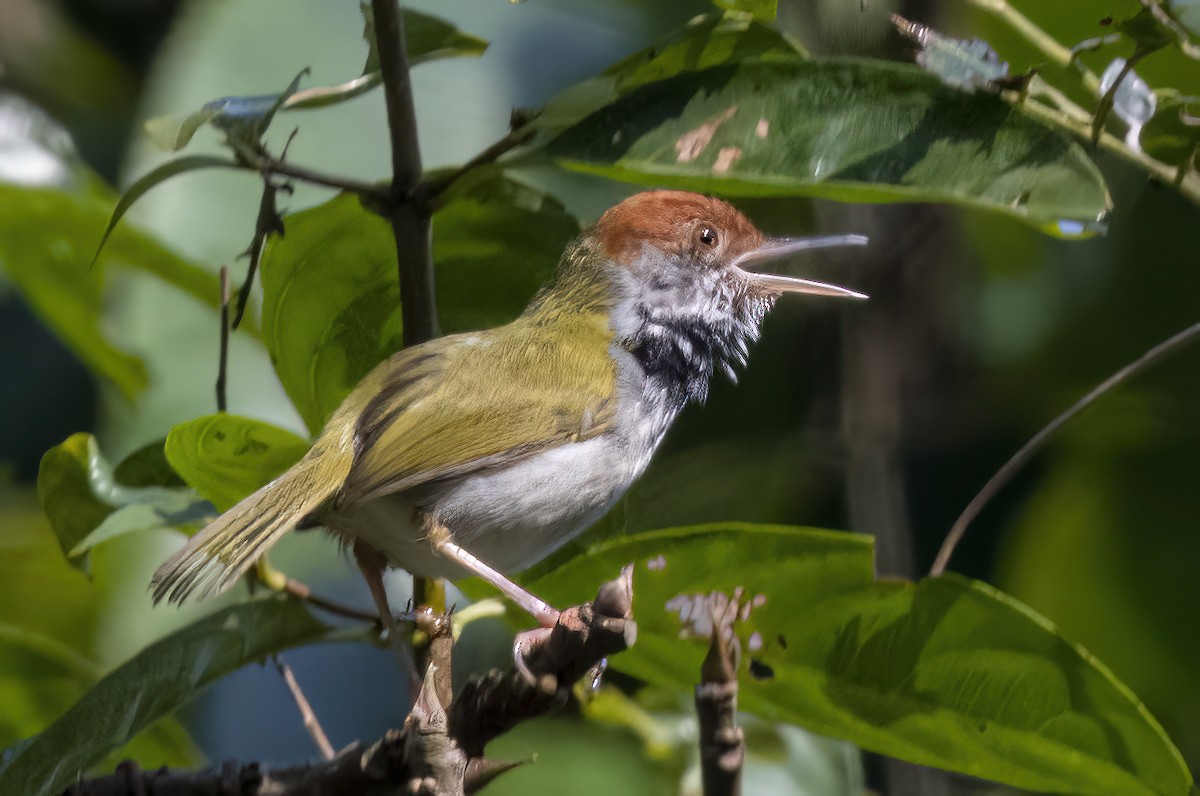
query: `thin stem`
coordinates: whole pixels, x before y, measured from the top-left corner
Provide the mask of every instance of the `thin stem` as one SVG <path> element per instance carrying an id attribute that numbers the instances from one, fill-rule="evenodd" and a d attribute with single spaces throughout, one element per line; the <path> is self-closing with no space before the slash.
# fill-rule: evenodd
<path id="1" fill-rule="evenodd" d="M 257 581 L 273 591 L 285 593 L 297 598 L 325 611 L 348 618 L 366 621 L 377 625 L 381 620 L 378 614 L 360 610 L 330 601 L 313 594 L 307 585 L 289 577 L 272 566 L 265 554 L 256 563 L 252 572 Z"/>
<path id="2" fill-rule="evenodd" d="M 222 265 L 219 272 L 220 292 L 220 311 L 219 315 L 220 331 L 218 374 L 215 386 L 216 400 L 218 412 L 227 412 L 227 368 L 229 333 L 230 329 L 229 316 L 229 309 L 230 295 L 228 273 L 228 268 Z"/>
<path id="3" fill-rule="evenodd" d="M 284 578 L 278 590 L 296 597 L 320 609 L 330 613 L 348 618 L 370 622 L 376 624 L 381 621 L 380 617 L 374 613 L 357 609 L 328 600 L 312 593 L 310 588 L 306 584 L 289 577 Z"/>
<path id="4" fill-rule="evenodd" d="M 284 161 L 283 157 L 277 158 L 273 157 L 260 146 L 251 146 L 240 142 L 235 138 L 228 138 L 227 142 L 234 150 L 238 167 L 257 171 L 265 178 L 274 175 L 290 177 L 309 183 L 354 193 L 377 204 L 387 204 L 391 199 L 391 193 L 386 185 L 371 183 L 337 175 L 331 175 Z M 296 132 L 288 140 L 289 145 Z"/>
<path id="5" fill-rule="evenodd" d="M 311 736 L 323 759 L 327 761 L 332 760 L 335 756 L 334 750 L 323 730 L 310 704 L 303 693 L 290 668 L 279 655 L 273 655 L 274 661 L 278 670 L 289 690 L 301 714 L 304 726 Z"/>
<path id="6" fill-rule="evenodd" d="M 1030 459 L 1043 448 L 1050 436 L 1106 393 L 1184 347 L 1200 335 L 1200 322 L 1187 328 L 1148 350 L 1141 356 L 1104 380 L 1068 409 L 1045 426 L 1006 462 L 971 501 L 948 533 L 930 570 L 930 576 L 937 576 L 944 572 L 955 549 L 970 524 L 987 504 Z"/>
<path id="7" fill-rule="evenodd" d="M 969 4 L 996 17 L 1006 24 L 1055 65 L 1062 68 L 1076 67 L 1086 90 L 1096 97 L 1100 96 L 1100 81 L 1097 75 L 1080 62 L 1073 51 L 1059 42 L 1012 6 L 1005 0 L 966 0 Z"/>
<path id="8" fill-rule="evenodd" d="M 1151 51 L 1139 46 L 1124 63 L 1113 82 L 1100 98 L 1092 123 L 1091 139 L 1093 146 L 1096 144 L 1113 108 L 1116 93 L 1123 82 L 1133 70 L 1137 63 L 1141 61 Z"/>
<path id="9" fill-rule="evenodd" d="M 1124 141 L 1106 132 L 1101 132 L 1097 146 L 1141 168 L 1168 185 L 1177 185 L 1179 193 L 1200 207 L 1200 175 L 1192 171 L 1179 181 L 1176 168 L 1152 158 L 1142 152 L 1131 150 Z M 1029 115 L 1060 127 L 1086 141 L 1091 141 L 1092 129 L 1090 121 L 1083 121 L 1059 110 L 1027 99 L 1021 106 Z"/>
<path id="10" fill-rule="evenodd" d="M 529 140 L 533 133 L 524 129 L 513 131 L 486 148 L 457 169 L 437 179 L 426 182 L 423 191 L 423 198 L 433 201 L 461 178 L 480 167 L 494 162 L 505 154 Z"/>

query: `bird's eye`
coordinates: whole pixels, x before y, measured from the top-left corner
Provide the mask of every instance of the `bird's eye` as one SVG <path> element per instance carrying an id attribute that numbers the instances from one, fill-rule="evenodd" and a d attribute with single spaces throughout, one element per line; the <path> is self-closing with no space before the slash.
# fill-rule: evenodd
<path id="1" fill-rule="evenodd" d="M 715 247 L 718 242 L 718 238 L 716 232 L 710 228 L 702 228 L 699 238 L 700 242 L 709 247 Z"/>

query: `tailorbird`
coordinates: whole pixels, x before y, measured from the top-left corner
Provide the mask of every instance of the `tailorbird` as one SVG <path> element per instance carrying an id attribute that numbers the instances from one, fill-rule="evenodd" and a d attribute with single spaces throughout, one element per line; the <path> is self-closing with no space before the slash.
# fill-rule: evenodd
<path id="1" fill-rule="evenodd" d="M 380 575 L 387 564 L 422 576 L 455 578 L 471 573 L 486 579 L 549 627 L 558 613 L 504 576 L 538 562 L 600 518 L 641 474 L 675 418 L 689 402 L 703 401 L 715 370 L 735 376 L 773 303 L 785 292 L 863 298 L 861 294 L 834 285 L 756 271 L 761 264 L 810 248 L 867 243 L 864 237 L 851 235 L 789 240 L 767 238 L 733 206 L 716 199 L 675 190 L 636 194 L 612 208 L 565 249 L 555 275 L 514 322 L 493 329 L 442 337 L 399 351 L 370 372 L 336 410 L 308 453 L 293 467 L 210 523 L 158 569 L 151 583 L 155 600 L 214 594 L 229 587 L 284 534 L 298 527 L 322 526 L 352 546 L 385 622 L 391 623 Z"/>

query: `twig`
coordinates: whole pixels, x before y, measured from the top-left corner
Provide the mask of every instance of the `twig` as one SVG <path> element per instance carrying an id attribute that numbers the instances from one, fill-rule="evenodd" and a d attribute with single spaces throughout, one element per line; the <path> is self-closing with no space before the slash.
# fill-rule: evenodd
<path id="1" fill-rule="evenodd" d="M 1123 140 L 1106 132 L 1101 132 L 1097 147 L 1110 152 L 1139 167 L 1166 185 L 1175 186 L 1180 194 L 1200 207 L 1200 175 L 1193 171 L 1180 180 L 1176 168 L 1150 157 L 1144 153 L 1130 149 Z M 1073 115 L 1032 100 L 1027 100 L 1019 105 L 1030 115 L 1043 121 L 1056 125 L 1086 141 L 1091 141 L 1092 126 L 1090 121 L 1082 121 Z M 1015 105 L 1021 100 L 1018 96 L 1004 92 Z"/>
<path id="2" fill-rule="evenodd" d="M 701 682 L 696 686 L 694 700 L 698 716 L 701 777 L 704 796 L 738 796 L 741 792 L 741 775 L 745 754 L 744 732 L 736 723 L 738 685 L 737 676 L 738 646 L 732 631 L 741 607 L 737 599 L 729 599 L 722 605 L 714 596 L 709 604 L 712 615 L 712 632 L 709 650 L 701 668 Z"/>
<path id="3" fill-rule="evenodd" d="M 243 256 L 250 258 L 246 276 L 239 291 L 237 307 L 232 326 L 236 330 L 242 321 L 249 299 L 255 277 L 266 241 L 270 235 L 284 236 L 284 225 L 277 206 L 277 195 L 281 191 L 291 194 L 293 190 L 291 184 L 286 182 L 276 185 L 268 174 L 262 174 L 263 189 L 253 237 Z M 281 163 L 286 157 L 287 151 L 297 132 L 298 128 L 289 135 L 279 159 Z"/>
<path id="4" fill-rule="evenodd" d="M 225 412 L 227 408 L 227 392 L 226 388 L 227 376 L 228 343 L 230 330 L 229 315 L 229 304 L 230 296 L 228 276 L 228 268 L 222 264 L 219 271 L 220 293 L 220 311 L 219 316 L 220 328 L 218 373 L 215 385 L 216 399 L 218 412 Z"/>
<path id="5" fill-rule="evenodd" d="M 244 164 L 244 168 L 256 170 L 265 176 L 276 175 L 294 178 L 300 181 L 353 193 L 366 200 L 379 204 L 386 204 L 391 201 L 391 194 L 386 185 L 362 181 L 347 177 L 329 174 L 275 159 L 264 152 L 250 153 L 239 151 L 238 154 Z"/>
<path id="6" fill-rule="evenodd" d="M 1191 42 L 1189 31 L 1175 20 L 1159 0 L 1140 0 L 1142 6 L 1146 8 L 1159 24 L 1168 29 L 1176 38 L 1175 44 L 1185 56 L 1194 60 L 1200 60 L 1200 48 Z"/>
<path id="7" fill-rule="evenodd" d="M 532 680 L 514 667 L 502 674 L 494 670 L 467 683 L 455 700 L 449 713 L 450 734 L 470 758 L 479 758 L 489 742 L 520 722 L 545 713 L 568 699 L 571 686 L 603 659 L 631 646 L 636 638 L 636 625 L 632 618 L 632 568 L 631 564 L 622 570 L 620 577 L 603 585 L 592 603 L 563 610 L 555 628 L 531 646 L 525 656 L 525 667 Z"/>
<path id="8" fill-rule="evenodd" d="M 1124 63 L 1112 83 L 1100 98 L 1092 121 L 1091 134 L 1091 141 L 1093 146 L 1097 145 L 1101 133 L 1111 113 L 1115 100 L 1115 96 L 1121 85 L 1135 67 L 1145 56 L 1153 51 L 1139 45 Z"/>
<path id="9" fill-rule="evenodd" d="M 421 189 L 421 198 L 431 203 L 460 179 L 481 166 L 491 164 L 510 151 L 528 141 L 534 135 L 532 130 L 519 128 L 511 131 L 505 136 L 483 150 L 464 164 L 443 176 L 425 182 Z"/>
<path id="10" fill-rule="evenodd" d="M 1141 356 L 1104 380 L 1069 408 L 1044 427 L 1008 460 L 969 503 L 948 533 L 930 570 L 930 577 L 943 574 L 956 547 L 970 524 L 993 497 L 1034 455 L 1042 449 L 1050 436 L 1106 393 L 1184 347 L 1200 335 L 1200 322 L 1187 328 L 1148 350 Z"/>
<path id="11" fill-rule="evenodd" d="M 1096 97 L 1100 96 L 1100 81 L 1096 74 L 1079 61 L 1075 52 L 1063 45 L 1012 6 L 1005 0 L 968 0 L 969 4 L 991 14 L 1001 20 L 1058 67 L 1065 68 L 1075 66 L 1080 74 L 1083 85 L 1087 91 Z"/>
<path id="12" fill-rule="evenodd" d="M 356 743 L 324 762 L 273 770 L 256 763 L 229 763 L 202 772 L 143 771 L 131 763 L 122 763 L 112 775 L 78 782 L 66 792 L 72 796 L 143 796 L 149 793 L 170 793 L 182 796 L 235 793 L 241 796 L 328 793 L 351 793 L 369 796 L 393 796 L 397 793 L 424 794 L 471 794 L 516 764 L 490 760 L 482 756 L 484 745 L 514 725 L 560 706 L 567 700 L 573 683 L 604 658 L 628 647 L 637 635 L 632 616 L 632 567 L 625 567 L 620 577 L 603 585 L 592 603 L 564 610 L 559 624 L 531 647 L 525 664 L 534 677 L 532 683 L 514 668 L 502 674 L 494 670 L 469 682 L 447 712 L 436 692 L 438 677 L 448 680 L 448 657 L 444 669 L 431 665 L 414 708 L 400 730 L 390 730 L 368 749 Z"/>
<path id="13" fill-rule="evenodd" d="M 312 593 L 310 588 L 305 584 L 292 578 L 283 576 L 281 581 L 277 584 L 268 581 L 270 587 L 294 596 L 324 611 L 348 618 L 365 621 L 377 624 L 381 621 L 379 616 L 375 613 L 352 608 L 326 599 Z"/>
<path id="14" fill-rule="evenodd" d="M 310 704 L 303 693 L 290 668 L 279 655 L 273 655 L 276 667 L 288 688 L 301 714 L 304 726 L 311 736 L 323 759 L 327 761 L 333 760 L 335 756 L 334 750 L 323 730 Z"/>

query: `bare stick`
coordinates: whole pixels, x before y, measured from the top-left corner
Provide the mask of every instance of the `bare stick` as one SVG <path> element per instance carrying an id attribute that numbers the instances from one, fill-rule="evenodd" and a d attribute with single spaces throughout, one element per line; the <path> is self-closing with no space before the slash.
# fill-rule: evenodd
<path id="1" fill-rule="evenodd" d="M 311 736 L 323 759 L 327 761 L 333 760 L 335 756 L 334 750 L 323 730 L 310 704 L 304 695 L 290 668 L 279 655 L 273 655 L 274 661 L 278 670 L 289 690 L 301 714 L 304 726 Z"/>
<path id="2" fill-rule="evenodd" d="M 435 199 L 465 175 L 480 167 L 494 162 L 513 149 L 528 141 L 532 136 L 532 131 L 521 128 L 514 130 L 479 153 L 461 166 L 439 178 L 428 182 L 424 185 L 423 198 L 431 201 Z"/>
<path id="3" fill-rule="evenodd" d="M 218 412 L 225 412 L 227 408 L 227 396 L 226 392 L 227 374 L 228 343 L 230 326 L 229 321 L 229 304 L 230 296 L 228 276 L 228 268 L 222 265 L 219 272 L 220 290 L 220 333 L 218 375 L 215 385 L 216 399 Z"/>
<path id="4" fill-rule="evenodd" d="M 265 176 L 274 175 L 289 177 L 305 182 L 349 192 L 376 203 L 386 203 L 390 201 L 391 195 L 387 186 L 346 177 L 328 174 L 273 158 L 265 153 L 246 153 L 238 151 L 246 168 L 257 170 Z"/>
<path id="5" fill-rule="evenodd" d="M 1104 380 L 1069 408 L 1044 427 L 1005 463 L 970 502 L 949 531 L 930 570 L 930 576 L 937 576 L 944 572 L 957 545 L 961 540 L 967 528 L 987 504 L 1032 457 L 1042 449 L 1050 436 L 1103 395 L 1184 347 L 1200 335 L 1200 322 L 1187 328 L 1150 349 L 1141 356 Z"/>
<path id="6" fill-rule="evenodd" d="M 310 588 L 304 583 L 289 577 L 285 577 L 280 585 L 279 590 L 303 600 L 320 609 L 333 614 L 349 618 L 375 623 L 381 623 L 381 619 L 376 613 L 364 611 L 340 604 L 326 599 L 312 593 Z"/>
<path id="7" fill-rule="evenodd" d="M 713 618 L 710 648 L 701 668 L 701 682 L 696 686 L 694 700 L 698 718 L 702 788 L 704 796 L 738 796 L 741 792 L 741 773 L 745 755 L 744 735 L 736 720 L 738 686 L 737 675 L 738 643 L 732 632 L 741 605 L 735 597 L 722 604 L 713 596 L 708 603 Z"/>
<path id="8" fill-rule="evenodd" d="M 236 330 L 242 322 L 265 244 L 269 236 L 274 235 L 283 236 L 285 231 L 283 221 L 278 211 L 277 202 L 278 192 L 283 191 L 291 195 L 293 189 L 290 183 L 275 184 L 267 173 L 261 175 L 263 186 L 259 209 L 255 225 L 255 231 L 249 246 L 242 256 L 248 257 L 249 263 L 245 278 L 238 294 L 237 307 L 231 327 Z M 286 158 L 287 152 L 298 131 L 298 127 L 290 134 L 279 158 L 280 163 Z"/>
<path id="9" fill-rule="evenodd" d="M 558 709 L 567 701 L 572 684 L 604 658 L 628 647 L 636 638 L 636 625 L 632 618 L 632 568 L 628 566 L 615 581 L 602 585 L 594 602 L 562 611 L 560 623 L 530 646 L 526 662 L 535 682 L 513 668 L 504 674 L 496 670 L 472 678 L 447 710 L 437 693 L 439 676 L 449 685 L 449 647 L 453 641 L 447 617 L 436 618 L 442 625 L 432 630 L 447 646 L 427 673 L 418 698 L 402 729 L 388 731 L 370 748 L 356 742 L 328 760 L 275 770 L 261 763 L 228 763 L 200 772 L 180 772 L 162 768 L 146 772 L 130 761 L 120 764 L 113 775 L 80 780 L 65 791 L 73 796 L 143 796 L 148 793 L 210 794 L 352 793 L 370 796 L 401 793 L 472 793 L 515 765 L 482 757 L 484 748 L 495 737 L 524 720 Z"/>
<path id="10" fill-rule="evenodd" d="M 1099 142 L 1101 134 L 1114 106 L 1115 96 L 1121 85 L 1139 62 L 1152 51 L 1139 46 L 1135 50 L 1125 62 L 1112 83 L 1100 98 L 1092 121 L 1091 140 L 1092 145 L 1096 146 Z"/>

